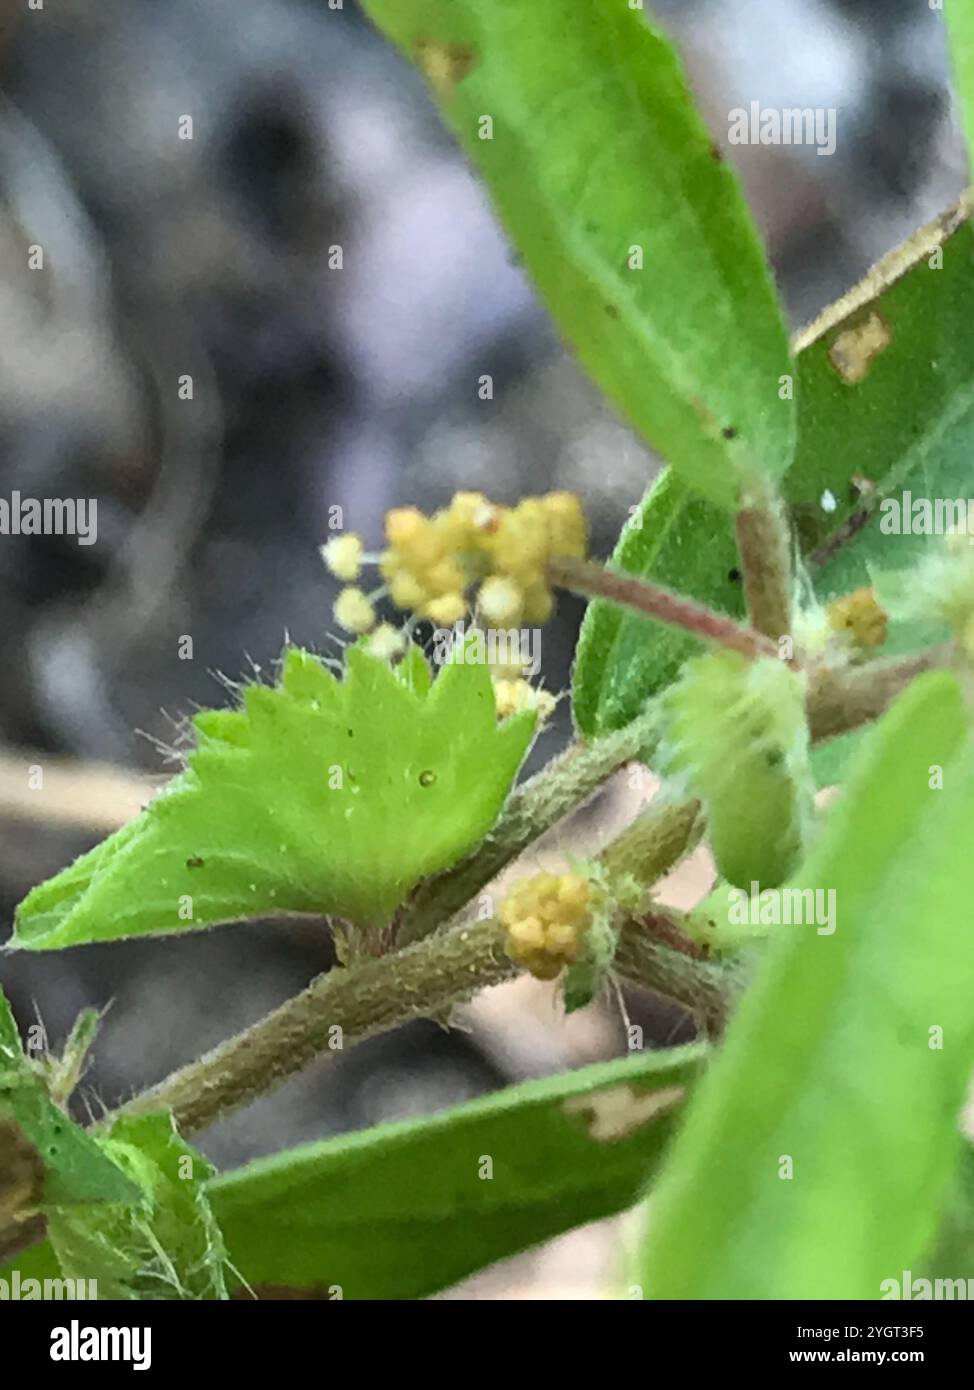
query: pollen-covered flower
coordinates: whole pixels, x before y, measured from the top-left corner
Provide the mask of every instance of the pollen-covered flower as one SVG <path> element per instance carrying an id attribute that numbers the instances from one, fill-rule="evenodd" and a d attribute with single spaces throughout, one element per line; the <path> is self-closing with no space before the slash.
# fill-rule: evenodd
<path id="1" fill-rule="evenodd" d="M 541 873 L 520 883 L 507 897 L 501 909 L 500 920 L 506 931 L 506 951 L 512 961 L 522 966 L 539 979 L 552 980 L 579 956 L 592 921 L 591 908 L 591 890 L 588 880 L 579 873 L 554 874 Z"/>
<path id="2" fill-rule="evenodd" d="M 879 602 L 873 589 L 867 586 L 859 589 L 830 603 L 827 609 L 828 622 L 831 630 L 846 635 L 857 648 L 871 648 L 883 645 L 887 637 L 888 615 Z"/>
<path id="3" fill-rule="evenodd" d="M 505 576 L 493 575 L 485 579 L 478 593 L 478 614 L 492 626 L 513 626 L 519 623 L 523 612 L 525 596 L 524 592 L 514 580 Z"/>
<path id="4" fill-rule="evenodd" d="M 376 614 L 374 606 L 367 596 L 359 589 L 354 587 L 347 587 L 340 592 L 333 607 L 333 614 L 336 622 L 347 631 L 356 634 L 363 634 L 371 630 L 376 622 Z"/>
<path id="5" fill-rule="evenodd" d="M 330 573 L 345 583 L 351 583 L 358 579 L 361 569 L 363 554 L 363 544 L 359 536 L 351 533 L 333 538 L 320 548 L 320 554 Z"/>
<path id="6" fill-rule="evenodd" d="M 459 620 L 475 605 L 484 624 L 494 627 L 545 623 L 553 610 L 553 598 L 546 571 L 555 556 L 585 556 L 587 527 L 579 499 L 569 492 L 555 492 L 542 497 L 524 499 L 512 508 L 496 504 L 479 492 L 457 492 L 449 506 L 427 516 L 415 507 L 394 508 L 386 515 L 386 546 L 378 564 L 393 604 L 445 627 Z"/>
<path id="7" fill-rule="evenodd" d="M 388 623 L 381 623 L 369 636 L 366 647 L 370 654 L 384 661 L 392 661 L 403 655 L 407 646 L 407 639 L 405 633 Z"/>
<path id="8" fill-rule="evenodd" d="M 442 627 L 450 627 L 464 617 L 467 611 L 467 605 L 466 601 L 460 592 L 451 592 L 428 600 L 422 605 L 421 614 Z"/>
<path id="9" fill-rule="evenodd" d="M 550 692 L 533 687 L 528 680 L 522 678 L 512 679 L 502 678 L 494 680 L 494 689 L 498 719 L 504 719 L 526 710 L 534 710 L 537 714 L 537 723 L 539 727 L 548 721 L 556 706 L 557 700 Z"/>

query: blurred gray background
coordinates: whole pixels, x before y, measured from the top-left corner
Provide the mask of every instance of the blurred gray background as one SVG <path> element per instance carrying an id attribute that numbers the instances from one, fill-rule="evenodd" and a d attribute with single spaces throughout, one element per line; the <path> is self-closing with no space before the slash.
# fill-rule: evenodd
<path id="1" fill-rule="evenodd" d="M 658 465 L 577 372 L 530 289 L 475 177 L 439 123 L 421 82 L 347 1 L 339 12 L 322 0 L 76 0 L 31 12 L 21 0 L 2 0 L 0 25 L 0 496 L 98 497 L 98 544 L 80 548 L 71 537 L 0 537 L 0 940 L 22 895 L 138 807 L 139 785 L 105 772 L 105 764 L 156 780 L 172 771 L 165 754 L 192 708 L 230 699 L 221 681 L 273 663 L 285 636 L 326 651 L 334 588 L 317 559 L 330 505 L 343 507 L 346 525 L 377 541 L 390 504 L 443 505 L 458 485 L 508 500 L 554 486 L 578 489 L 593 520 L 595 553 L 604 553 Z M 658 0 L 657 14 L 681 45 L 703 112 L 725 146 L 729 109 L 744 105 L 837 107 L 838 150 L 827 159 L 807 148 L 731 147 L 796 327 L 847 288 L 883 253 L 949 204 L 968 180 L 947 74 L 942 18 L 922 0 Z M 39 1014 L 55 1043 L 82 1005 L 111 1006 L 81 1104 L 111 1104 L 259 1016 L 331 962 L 326 932 L 316 924 L 233 928 L 190 938 L 0 959 L 1 976 L 25 1025 Z M 493 993 L 468 1012 L 465 1032 L 418 1025 L 320 1066 L 203 1139 L 221 1164 L 303 1140 L 466 1099 L 509 1080 L 609 1055 L 620 1048 L 619 1020 L 607 1006 L 564 1023 L 549 990 L 527 981 Z M 579 607 L 564 600 L 543 652 L 548 687 L 565 690 Z M 687 1035 L 687 1022 L 630 999 L 657 1042 Z M 50 795 L 23 794 L 27 763 L 61 769 Z M 540 745 L 544 757 L 569 737 L 565 708 Z M 196 382 L 193 407 L 177 402 L 173 382 L 187 372 Z M 45 246 L 47 271 L 27 270 L 26 246 Z M 495 401 L 477 400 L 477 377 L 494 376 Z M 194 116 L 193 141 L 174 138 L 182 113 Z M 193 661 L 176 659 L 180 634 L 194 636 Z M 344 269 L 328 269 L 328 247 L 343 246 Z"/>

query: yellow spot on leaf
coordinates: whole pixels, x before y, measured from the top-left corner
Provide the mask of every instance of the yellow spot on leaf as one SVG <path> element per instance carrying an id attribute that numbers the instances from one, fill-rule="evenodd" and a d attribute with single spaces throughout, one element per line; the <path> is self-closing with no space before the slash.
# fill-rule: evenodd
<path id="1" fill-rule="evenodd" d="M 626 1137 L 658 1116 L 683 1101 L 686 1091 L 684 1086 L 673 1086 L 654 1091 L 642 1091 L 627 1085 L 620 1085 L 591 1095 L 576 1097 L 566 1101 L 562 1108 L 564 1113 L 588 1115 L 588 1136 L 597 1143 L 614 1142 Z"/>
<path id="2" fill-rule="evenodd" d="M 846 384 L 858 384 L 867 376 L 875 359 L 889 344 L 893 336 L 891 327 L 878 313 L 872 312 L 863 322 L 838 334 L 828 353 L 830 362 Z"/>
<path id="3" fill-rule="evenodd" d="M 452 97 L 455 88 L 471 71 L 475 62 L 475 52 L 469 45 L 444 43 L 428 39 L 420 39 L 415 46 L 416 60 L 440 101 L 447 101 Z"/>

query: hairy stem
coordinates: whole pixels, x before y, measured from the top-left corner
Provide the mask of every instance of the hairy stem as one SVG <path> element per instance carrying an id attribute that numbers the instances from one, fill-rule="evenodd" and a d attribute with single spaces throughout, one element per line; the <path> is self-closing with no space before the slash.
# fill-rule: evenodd
<path id="1" fill-rule="evenodd" d="M 640 928 L 625 929 L 621 935 L 614 967 L 618 974 L 658 995 L 681 1004 L 693 1014 L 700 1031 L 710 1038 L 716 1038 L 723 1032 L 729 1015 L 753 974 L 755 952 L 711 960 L 701 959 L 683 949 L 674 949 L 663 930 L 654 936 L 652 917 Z M 678 924 L 679 914 L 669 910 L 661 921 L 671 932 Z"/>
<path id="2" fill-rule="evenodd" d="M 702 836 L 704 825 L 700 803 L 694 800 L 682 802 L 659 799 L 650 804 L 598 857 L 610 875 L 629 873 L 641 884 L 651 887 L 673 867 L 693 848 Z"/>
<path id="3" fill-rule="evenodd" d="M 749 619 L 752 627 L 774 641 L 791 632 L 791 574 L 788 530 L 782 506 L 769 485 L 763 481 L 751 489 L 743 507 L 736 516 L 736 531 Z"/>
<path id="4" fill-rule="evenodd" d="M 819 670 L 813 673 L 808 694 L 808 712 L 812 741 L 820 742 L 853 730 L 878 718 L 901 691 L 917 676 L 926 671 L 950 665 L 955 651 L 949 643 L 906 656 L 878 661 L 840 671 Z"/>
<path id="5" fill-rule="evenodd" d="M 481 988 L 512 977 L 516 969 L 503 952 L 503 933 L 494 920 L 418 942 L 403 951 L 377 959 L 364 959 L 351 969 L 335 968 L 248 1029 L 124 1105 L 117 1114 L 134 1114 L 161 1108 L 171 1109 L 183 1134 L 189 1134 L 207 1126 L 304 1069 L 313 1059 L 417 1018 L 440 1014 Z"/>
<path id="6" fill-rule="evenodd" d="M 592 561 L 560 557 L 549 562 L 548 575 L 553 583 L 583 596 L 603 598 L 669 625 L 691 633 L 754 659 L 764 656 L 778 657 L 778 645 L 765 635 L 703 605 L 639 577 L 618 573 Z"/>
<path id="7" fill-rule="evenodd" d="M 418 1018 L 440 1014 L 487 986 L 512 978 L 518 969 L 503 952 L 503 928 L 493 919 L 427 938 L 393 955 L 363 962 L 352 969 L 336 969 L 314 981 L 306 990 L 248 1029 L 122 1106 L 116 1114 L 137 1114 L 158 1109 L 170 1109 L 182 1133 L 188 1135 L 210 1125 L 296 1074 L 315 1058 Z M 733 965 L 697 959 L 651 938 L 651 918 L 624 929 L 616 966 L 621 975 L 692 1010 L 710 1035 L 720 1029 L 741 983 Z"/>

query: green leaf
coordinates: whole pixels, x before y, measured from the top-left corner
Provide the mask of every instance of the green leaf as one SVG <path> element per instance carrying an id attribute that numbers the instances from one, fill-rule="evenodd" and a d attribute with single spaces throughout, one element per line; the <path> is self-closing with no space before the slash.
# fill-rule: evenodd
<path id="1" fill-rule="evenodd" d="M 662 1298 L 879 1298 L 882 1280 L 897 1277 L 929 1248 L 949 1195 L 958 1151 L 957 1123 L 974 1057 L 974 953 L 970 948 L 970 904 L 974 898 L 974 858 L 968 853 L 974 806 L 974 762 L 962 693 L 954 675 L 925 675 L 906 691 L 872 732 L 823 838 L 792 887 L 835 892 L 835 934 L 806 925 L 777 927 L 756 982 L 732 1022 L 723 1048 L 695 1095 L 655 1193 L 644 1275 L 645 1295 Z M 934 767 L 943 768 L 944 790 L 931 789 Z"/>
<path id="2" fill-rule="evenodd" d="M 286 653 L 277 686 L 247 685 L 239 710 L 206 712 L 194 719 L 197 741 L 186 771 L 172 781 L 137 819 L 28 896 L 16 912 L 14 946 L 39 950 L 130 936 L 173 932 L 276 913 L 331 913 L 361 923 L 384 922 L 422 878 L 453 865 L 484 838 L 494 823 L 530 742 L 535 718 L 529 712 L 498 724 L 489 670 L 482 664 L 446 664 L 433 684 L 421 675 L 414 655 L 401 676 L 360 648 L 349 649 L 344 679 L 338 681 L 319 659 L 294 647 Z"/>
<path id="3" fill-rule="evenodd" d="M 19 1033 L 8 1002 L 0 990 L 0 1110 L 8 1112 L 39 1153 L 45 1169 L 42 1201 L 44 1205 L 67 1203 L 79 1204 L 125 1201 L 134 1198 L 135 1189 L 123 1172 L 106 1156 L 93 1139 L 48 1096 L 42 1072 L 33 1066 L 22 1050 Z"/>
<path id="4" fill-rule="evenodd" d="M 798 448 L 782 487 L 802 553 L 811 564 L 816 589 L 822 602 L 872 581 L 869 567 L 904 568 L 937 539 L 881 533 L 881 503 L 908 490 L 928 498 L 965 498 L 972 494 L 974 461 L 974 239 L 966 203 L 944 214 L 878 265 L 864 281 L 797 337 Z M 728 577 L 739 564 L 731 520 L 666 474 L 659 479 L 624 530 L 611 561 L 617 567 L 681 590 L 736 618 L 743 614 L 741 585 Z M 647 699 L 670 683 L 697 643 L 604 602 L 594 602 L 585 615 L 573 680 L 574 714 L 580 732 L 592 737 L 623 726 L 639 713 Z M 938 635 L 893 623 L 884 655 L 915 649 Z M 817 753 L 822 783 L 837 778 L 856 740 L 850 738 L 842 748 Z"/>
<path id="5" fill-rule="evenodd" d="M 107 1155 L 127 1171 L 138 1189 L 138 1200 L 128 1205 L 86 1210 L 77 1207 L 52 1210 L 47 1217 L 50 1242 L 65 1276 L 97 1281 L 99 1299 L 153 1299 L 194 1300 L 226 1298 L 224 1245 L 207 1196 L 206 1181 L 214 1173 L 212 1167 L 180 1138 L 168 1113 L 117 1119 L 108 1136 L 98 1141 Z"/>
<path id="6" fill-rule="evenodd" d="M 974 154 L 974 11 L 961 0 L 949 0 L 944 10 L 950 42 L 956 89 L 959 96 L 964 130 L 970 160 Z"/>
<path id="7" fill-rule="evenodd" d="M 663 36 L 627 4 L 587 0 L 366 0 L 366 11 L 429 78 L 448 122 L 488 185 L 493 201 L 539 292 L 585 368 L 640 432 L 672 462 L 676 470 L 717 505 L 733 510 L 743 482 L 757 471 L 779 476 L 790 463 L 794 441 L 793 407 L 779 398 L 779 379 L 790 372 L 787 338 L 773 285 L 739 185 L 696 111 L 678 60 Z M 634 268 L 634 248 L 642 248 L 643 269 Z"/>
<path id="8" fill-rule="evenodd" d="M 386 1126 L 293 1150 L 217 1178 L 211 1186 L 213 1208 L 224 1232 L 232 1263 L 251 1285 L 341 1291 L 342 1298 L 419 1298 L 448 1286 L 474 1270 L 577 1225 L 622 1210 L 634 1201 L 672 1132 L 675 1113 L 702 1066 L 706 1054 L 700 1045 L 596 1065 L 562 1076 L 526 1083 L 433 1117 Z"/>

